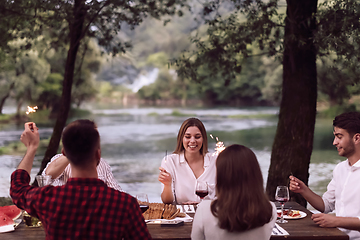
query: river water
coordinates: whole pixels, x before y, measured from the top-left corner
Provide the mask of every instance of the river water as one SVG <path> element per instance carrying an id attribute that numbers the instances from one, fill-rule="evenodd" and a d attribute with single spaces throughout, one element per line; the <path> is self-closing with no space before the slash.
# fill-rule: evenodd
<path id="1" fill-rule="evenodd" d="M 166 152 L 170 154 L 175 148 L 177 134 L 182 122 L 189 117 L 198 117 L 204 124 L 208 133 L 209 151 L 214 152 L 216 141 L 210 138 L 210 134 L 217 137 L 227 145 L 238 143 L 249 147 L 256 153 L 266 182 L 270 162 L 271 148 L 276 129 L 278 108 L 222 109 L 183 109 L 161 108 L 129 108 L 127 109 L 94 109 L 89 117 L 97 123 L 101 138 L 102 156 L 111 166 L 114 176 L 125 191 L 132 195 L 142 192 L 148 193 L 151 202 L 159 202 L 161 187 L 157 179 L 160 163 Z M 314 150 L 311 161 L 309 185 L 315 192 L 322 194 L 331 178 L 334 166 L 341 160 L 332 144 L 332 129 L 331 120 L 318 119 L 316 124 Z M 9 188 L 10 176 L 21 160 L 23 156 L 1 155 L 0 160 L 0 196 L 9 196 Z M 22 125 L 9 124 L 1 126 L 0 139 L 0 146 L 4 146 L 10 142 L 18 140 L 23 129 Z M 52 128 L 48 125 L 39 125 L 40 138 L 48 138 L 51 134 Z M 38 171 L 42 157 L 41 152 L 35 159 L 31 176 L 32 180 Z"/>

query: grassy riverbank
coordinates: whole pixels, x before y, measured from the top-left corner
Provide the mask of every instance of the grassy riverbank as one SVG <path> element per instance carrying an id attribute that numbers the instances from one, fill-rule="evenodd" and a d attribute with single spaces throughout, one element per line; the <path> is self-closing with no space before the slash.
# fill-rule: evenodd
<path id="1" fill-rule="evenodd" d="M 0 206 L 14 205 L 13 204 L 12 199 L 9 197 L 0 197 Z"/>

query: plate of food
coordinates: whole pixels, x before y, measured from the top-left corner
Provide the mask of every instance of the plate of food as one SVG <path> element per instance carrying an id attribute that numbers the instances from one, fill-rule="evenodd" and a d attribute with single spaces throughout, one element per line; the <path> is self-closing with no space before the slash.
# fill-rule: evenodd
<path id="1" fill-rule="evenodd" d="M 300 219 L 306 217 L 307 215 L 306 213 L 298 210 L 286 209 L 283 210 L 284 219 Z M 277 217 L 280 218 L 281 216 L 281 210 L 277 210 Z"/>
<path id="2" fill-rule="evenodd" d="M 174 220 L 177 220 L 185 222 L 191 222 L 192 218 L 188 215 L 180 210 L 176 205 L 159 203 L 150 203 L 149 205 L 149 209 L 144 212 L 143 215 L 144 218 L 146 223 L 153 224 L 162 224 L 169 223 L 167 224 L 174 223 L 173 219 Z"/>

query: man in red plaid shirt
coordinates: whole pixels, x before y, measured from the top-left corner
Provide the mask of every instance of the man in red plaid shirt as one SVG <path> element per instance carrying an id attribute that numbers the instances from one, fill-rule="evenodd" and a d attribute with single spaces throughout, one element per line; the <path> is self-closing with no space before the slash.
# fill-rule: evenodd
<path id="1" fill-rule="evenodd" d="M 125 193 L 110 188 L 102 181 L 98 179 L 96 167 L 100 160 L 101 154 L 99 134 L 94 123 L 89 120 L 76 120 L 68 125 L 64 130 L 62 137 L 63 147 L 63 154 L 69 159 L 72 170 L 72 176 L 65 185 L 56 187 L 52 186 L 38 187 L 30 186 L 30 173 L 37 148 L 40 140 L 38 130 L 34 122 L 25 123 L 25 129 L 20 138 L 26 147 L 27 151 L 17 170 L 12 173 L 10 194 L 15 204 L 26 211 L 31 215 L 40 218 L 46 233 L 46 239 L 151 239 L 136 199 Z"/>

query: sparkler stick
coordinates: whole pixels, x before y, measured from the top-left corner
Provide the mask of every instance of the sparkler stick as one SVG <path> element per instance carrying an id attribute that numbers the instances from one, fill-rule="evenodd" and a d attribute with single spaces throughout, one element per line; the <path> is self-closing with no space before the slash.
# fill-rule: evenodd
<path id="1" fill-rule="evenodd" d="M 166 164 L 167 158 L 167 151 L 166 149 L 165 156 L 164 164 Z M 161 172 L 165 172 L 166 174 L 166 170 L 164 169 L 159 171 Z"/>

